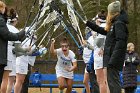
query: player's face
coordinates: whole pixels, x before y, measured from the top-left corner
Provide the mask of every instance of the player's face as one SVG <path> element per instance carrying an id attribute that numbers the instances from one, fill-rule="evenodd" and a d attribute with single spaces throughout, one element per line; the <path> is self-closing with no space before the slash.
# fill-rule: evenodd
<path id="1" fill-rule="evenodd" d="M 66 43 L 62 43 L 61 46 L 62 50 L 64 53 L 68 52 L 69 48 L 69 45 Z"/>

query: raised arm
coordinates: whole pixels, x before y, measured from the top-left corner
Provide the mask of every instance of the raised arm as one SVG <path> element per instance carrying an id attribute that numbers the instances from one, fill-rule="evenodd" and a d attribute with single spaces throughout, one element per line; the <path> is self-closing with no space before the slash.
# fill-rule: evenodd
<path id="1" fill-rule="evenodd" d="M 89 21 L 87 21 L 86 23 L 86 27 L 87 26 L 93 30 L 94 31 L 103 35 L 106 35 L 107 34 L 107 30 L 106 32 L 103 27 L 98 27 L 100 26 L 96 25 L 97 24 Z"/>
<path id="2" fill-rule="evenodd" d="M 91 50 L 94 50 L 94 46 L 93 46 L 88 42 L 86 40 L 82 40 L 83 46 L 84 47 L 86 47 Z"/>
<path id="3" fill-rule="evenodd" d="M 50 48 L 50 53 L 54 54 L 55 56 L 57 53 L 56 49 L 54 49 L 54 45 L 55 41 L 53 37 Z"/>

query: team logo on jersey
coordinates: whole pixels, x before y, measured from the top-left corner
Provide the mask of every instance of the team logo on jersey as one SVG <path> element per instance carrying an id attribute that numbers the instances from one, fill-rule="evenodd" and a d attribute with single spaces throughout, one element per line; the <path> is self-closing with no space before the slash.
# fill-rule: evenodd
<path id="1" fill-rule="evenodd" d="M 72 61 L 69 59 L 67 59 L 61 56 L 60 58 L 65 61 Z"/>

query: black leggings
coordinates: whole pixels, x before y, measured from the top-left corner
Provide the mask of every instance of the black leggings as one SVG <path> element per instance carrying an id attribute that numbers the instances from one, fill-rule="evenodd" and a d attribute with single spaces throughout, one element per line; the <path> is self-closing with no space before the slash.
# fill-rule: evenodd
<path id="1" fill-rule="evenodd" d="M 119 70 L 115 69 L 117 68 L 111 67 L 113 68 L 109 67 L 107 69 L 107 78 L 110 91 L 110 93 L 121 93 L 121 87 L 119 74 Z"/>
<path id="2" fill-rule="evenodd" d="M 129 88 L 125 88 L 125 93 L 134 93 L 134 90 L 137 88 L 133 87 L 127 87 Z"/>

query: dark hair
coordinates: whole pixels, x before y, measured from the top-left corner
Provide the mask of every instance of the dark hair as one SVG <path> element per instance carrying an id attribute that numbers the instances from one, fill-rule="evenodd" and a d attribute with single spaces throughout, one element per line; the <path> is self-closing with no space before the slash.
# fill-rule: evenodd
<path id="1" fill-rule="evenodd" d="M 63 43 L 67 43 L 69 46 L 69 42 L 65 36 L 60 42 L 60 44 Z"/>
<path id="2" fill-rule="evenodd" d="M 103 20 L 106 20 L 106 14 L 105 10 L 102 9 L 98 15 L 99 18 Z"/>
<path id="3" fill-rule="evenodd" d="M 18 16 L 16 12 L 12 7 L 9 11 L 9 13 L 8 17 L 9 23 L 14 23 L 17 19 L 18 21 Z"/>
<path id="4" fill-rule="evenodd" d="M 102 9 L 101 12 L 101 14 L 105 14 L 105 10 Z"/>
<path id="5" fill-rule="evenodd" d="M 16 11 L 12 8 L 10 10 L 10 14 L 9 15 L 10 19 L 12 19 L 17 18 L 18 20 Z"/>

